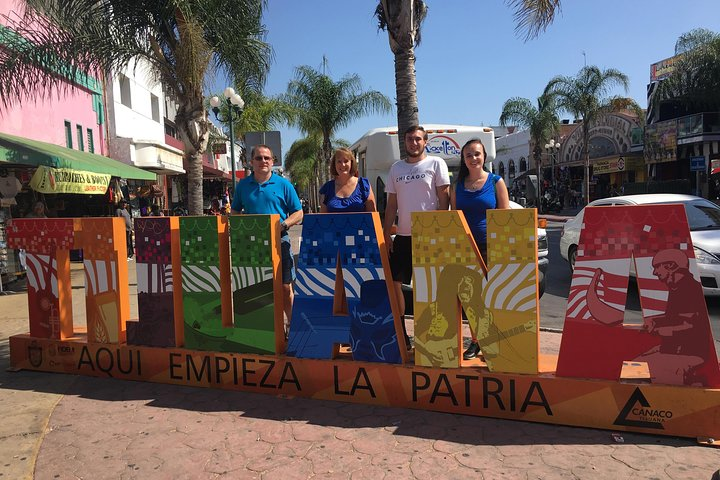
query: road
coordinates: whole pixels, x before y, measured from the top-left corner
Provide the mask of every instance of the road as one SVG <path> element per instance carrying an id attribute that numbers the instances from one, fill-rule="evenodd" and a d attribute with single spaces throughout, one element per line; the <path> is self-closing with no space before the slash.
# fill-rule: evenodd
<path id="1" fill-rule="evenodd" d="M 562 330 L 564 322 L 566 303 L 571 281 L 571 274 L 568 264 L 560 254 L 559 245 L 562 223 L 549 222 L 547 227 L 549 250 L 549 263 L 546 281 L 546 290 L 540 302 L 541 328 Z M 630 281 L 625 316 L 626 323 L 641 323 L 642 319 L 636 282 Z M 705 297 L 714 337 L 716 341 L 716 348 L 720 351 L 720 297 Z"/>

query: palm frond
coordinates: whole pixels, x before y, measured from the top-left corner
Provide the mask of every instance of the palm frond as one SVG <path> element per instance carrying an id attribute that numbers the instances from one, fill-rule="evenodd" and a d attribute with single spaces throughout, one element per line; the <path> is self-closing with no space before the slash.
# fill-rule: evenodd
<path id="1" fill-rule="evenodd" d="M 515 30 L 516 35 L 523 37 L 527 41 L 536 37 L 541 33 L 545 31 L 550 24 L 554 21 L 555 17 L 561 10 L 561 0 L 506 0 L 506 4 L 514 10 L 514 17 L 516 25 Z"/>

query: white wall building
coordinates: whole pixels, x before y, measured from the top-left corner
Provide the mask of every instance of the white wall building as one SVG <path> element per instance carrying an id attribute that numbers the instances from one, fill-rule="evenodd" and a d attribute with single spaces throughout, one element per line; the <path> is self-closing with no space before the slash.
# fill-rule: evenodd
<path id="1" fill-rule="evenodd" d="M 152 170 L 159 174 L 185 174 L 182 163 L 182 150 L 166 144 L 164 121 L 166 116 L 164 92 L 161 84 L 153 79 L 148 67 L 139 63 L 130 65 L 123 71 L 112 76 L 112 84 L 107 86 L 106 93 L 107 97 L 109 141 L 110 153 L 112 157 L 141 168 Z"/>
<path id="2" fill-rule="evenodd" d="M 514 179 L 524 173 L 529 169 L 535 166 L 531 165 L 530 144 L 530 135 L 529 130 L 518 131 L 496 139 L 496 157 L 493 163 L 493 172 L 501 176 L 510 188 Z"/>
<path id="3" fill-rule="evenodd" d="M 166 101 L 162 84 L 154 79 L 148 64 L 143 61 L 137 61 L 109 78 L 105 89 L 107 114 L 108 155 L 115 159 L 158 174 L 157 188 L 162 194 L 161 206 L 169 209 L 168 194 L 168 185 L 172 176 L 184 174 L 182 144 L 174 139 L 174 146 L 169 145 L 165 125 L 167 103 L 174 103 Z"/>

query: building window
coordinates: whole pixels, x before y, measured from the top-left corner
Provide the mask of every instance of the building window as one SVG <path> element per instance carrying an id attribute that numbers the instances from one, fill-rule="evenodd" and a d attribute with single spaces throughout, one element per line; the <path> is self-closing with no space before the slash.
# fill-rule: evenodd
<path id="1" fill-rule="evenodd" d="M 159 98 L 155 95 L 151 93 L 150 96 L 151 100 L 151 104 L 152 118 L 155 121 L 159 123 L 160 121 L 160 115 Z"/>
<path id="2" fill-rule="evenodd" d="M 76 125 L 77 139 L 78 146 L 78 150 L 83 151 L 84 149 L 84 138 L 83 127 L 80 125 Z"/>
<path id="3" fill-rule="evenodd" d="M 89 128 L 87 130 L 87 140 L 88 152 L 93 153 L 94 153 L 94 147 L 93 130 Z"/>
<path id="4" fill-rule="evenodd" d="M 165 126 L 165 134 L 171 137 L 178 139 L 179 137 L 176 128 L 172 125 L 166 121 Z"/>
<path id="5" fill-rule="evenodd" d="M 129 108 L 132 108 L 131 93 L 130 82 L 129 78 L 122 74 L 118 74 L 118 79 L 120 86 L 120 97 L 121 103 Z"/>
<path id="6" fill-rule="evenodd" d="M 521 172 L 525 172 L 527 169 L 527 162 L 525 158 L 526 157 L 521 157 L 520 162 L 520 170 Z"/>
<path id="7" fill-rule="evenodd" d="M 66 143 L 66 147 L 69 148 L 73 148 L 72 131 L 72 127 L 71 122 L 67 121 L 64 122 L 65 127 Z"/>

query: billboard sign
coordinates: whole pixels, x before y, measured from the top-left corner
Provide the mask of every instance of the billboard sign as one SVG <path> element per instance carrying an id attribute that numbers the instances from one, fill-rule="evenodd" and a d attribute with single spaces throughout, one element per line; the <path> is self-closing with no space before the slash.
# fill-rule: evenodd
<path id="1" fill-rule="evenodd" d="M 269 146 L 273 153 L 274 158 L 273 165 L 277 167 L 282 165 L 281 137 L 279 131 L 265 131 L 261 132 L 249 132 L 245 134 L 246 157 L 248 166 L 251 164 L 251 153 L 254 146 L 259 145 L 265 145 Z"/>
<path id="2" fill-rule="evenodd" d="M 668 77 L 674 71 L 676 63 L 681 59 L 683 55 L 681 54 L 663 60 L 655 63 L 651 65 L 651 76 L 650 81 L 653 82 L 659 81 L 663 79 Z"/>

